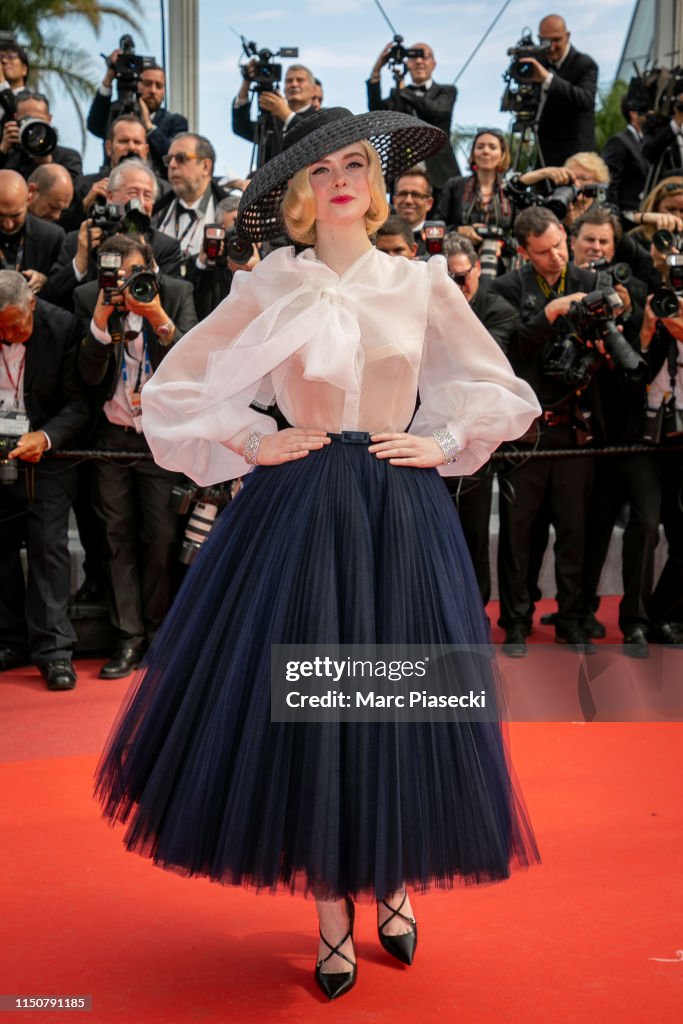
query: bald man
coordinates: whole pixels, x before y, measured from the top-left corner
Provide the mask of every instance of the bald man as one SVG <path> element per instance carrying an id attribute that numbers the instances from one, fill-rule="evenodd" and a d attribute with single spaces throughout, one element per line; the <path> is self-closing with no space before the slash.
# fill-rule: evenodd
<path id="1" fill-rule="evenodd" d="M 591 57 L 576 50 L 570 43 L 570 34 L 563 18 L 555 13 L 543 18 L 539 26 L 539 40 L 549 42 L 549 51 L 543 63 L 533 59 L 524 60 L 534 69 L 531 80 L 540 84 L 540 95 L 538 133 L 542 159 L 538 161 L 548 166 L 561 166 L 573 153 L 591 151 L 596 149 L 594 112 L 598 75 L 598 67 Z"/>
<path id="2" fill-rule="evenodd" d="M 38 167 L 30 176 L 28 180 L 28 204 L 29 212 L 35 217 L 52 222 L 58 222 L 62 212 L 70 206 L 74 193 L 71 177 L 66 169 L 60 165 L 55 164 Z"/>
<path id="3" fill-rule="evenodd" d="M 65 235 L 61 228 L 29 213 L 29 191 L 26 181 L 19 173 L 9 170 L 0 170 L 0 269 L 19 271 L 25 277 L 34 293 L 39 292 L 46 280 L 50 269 L 58 255 Z"/>

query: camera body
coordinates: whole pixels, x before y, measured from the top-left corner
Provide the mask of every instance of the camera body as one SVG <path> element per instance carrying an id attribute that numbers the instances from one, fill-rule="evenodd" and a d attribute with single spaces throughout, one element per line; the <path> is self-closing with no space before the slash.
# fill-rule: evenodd
<path id="1" fill-rule="evenodd" d="M 244 80 L 250 81 L 256 93 L 271 92 L 276 90 L 278 84 L 282 79 L 282 64 L 274 62 L 274 57 L 298 58 L 299 52 L 297 47 L 282 47 L 276 51 L 272 51 L 266 48 L 259 49 L 254 41 L 247 41 L 243 35 L 241 38 L 244 52 L 250 58 L 256 57 L 256 65 L 251 68 L 244 64 L 241 69 Z"/>
<path id="2" fill-rule="evenodd" d="M 206 264 L 208 268 L 226 267 L 229 261 L 238 265 L 246 265 L 253 256 L 253 244 L 237 235 L 234 227 L 227 229 L 218 224 L 207 224 L 204 228 L 204 237 L 203 246 L 206 258 Z"/>
<path id="3" fill-rule="evenodd" d="M 629 264 L 622 262 L 613 264 L 609 264 L 605 258 L 600 258 L 589 263 L 589 269 L 594 270 L 599 273 L 599 278 L 608 282 L 608 286 L 613 286 L 617 284 L 626 285 L 631 278 L 632 274 Z"/>
<path id="4" fill-rule="evenodd" d="M 32 158 L 46 156 L 53 152 L 57 145 L 57 133 L 50 123 L 39 118 L 25 117 L 18 121 L 19 129 L 19 146 Z M 17 107 L 16 97 L 10 88 L 0 91 L 0 104 L 5 112 L 6 121 L 17 121 L 16 113 Z"/>
<path id="5" fill-rule="evenodd" d="M 503 76 L 505 88 L 501 102 L 500 111 L 515 114 L 512 132 L 522 131 L 536 122 L 541 96 L 541 87 L 539 83 L 532 80 L 533 68 L 528 62 L 529 57 L 543 63 L 551 44 L 547 40 L 540 44 L 534 44 L 530 30 L 525 30 L 516 45 L 507 50 L 507 54 L 513 58 Z"/>
<path id="6" fill-rule="evenodd" d="M 557 322 L 562 332 L 547 345 L 543 358 L 544 372 L 551 376 L 560 376 L 572 387 L 581 389 L 587 386 L 603 358 L 595 342 L 602 341 L 606 352 L 630 379 L 640 379 L 645 372 L 646 363 L 642 356 L 635 351 L 617 328 L 615 319 L 623 309 L 622 300 L 613 288 L 598 288 L 580 300 L 572 302 L 568 313 Z"/>
<path id="7" fill-rule="evenodd" d="M 98 257 L 98 286 L 104 293 L 104 300 L 106 304 L 111 305 L 114 299 L 123 295 L 124 291 L 128 290 L 131 296 L 138 302 L 147 304 L 152 302 L 159 292 L 158 280 L 156 274 L 141 265 L 134 265 L 130 275 L 122 281 L 119 275 L 122 264 L 122 259 L 119 253 L 107 252 L 99 252 Z"/>
<path id="8" fill-rule="evenodd" d="M 138 96 L 138 83 L 142 74 L 146 69 L 157 66 L 155 57 L 138 55 L 135 51 L 135 43 L 131 35 L 125 34 L 120 38 L 119 45 L 120 53 L 112 68 L 117 86 L 117 101 L 119 105 L 117 116 L 132 113 L 139 117 L 140 111 Z"/>
<path id="9" fill-rule="evenodd" d="M 507 55 L 513 58 L 505 77 L 522 85 L 531 80 L 534 68 L 528 62 L 530 57 L 541 63 L 546 59 L 551 43 L 547 40 L 535 45 L 531 33 L 526 31 L 514 47 L 508 48 Z"/>
<path id="10" fill-rule="evenodd" d="M 16 460 L 9 460 L 9 454 L 17 445 L 17 438 L 0 434 L 0 485 L 5 484 L 11 484 L 16 482 L 18 478 L 18 466 Z"/>
<path id="11" fill-rule="evenodd" d="M 389 67 L 396 76 L 402 78 L 406 70 L 405 64 L 408 59 L 424 58 L 424 50 L 421 48 L 407 48 L 403 45 L 404 39 L 401 35 L 397 34 L 393 38 L 393 42 L 387 59 L 387 63 Z"/>
<path id="12" fill-rule="evenodd" d="M 108 203 L 93 203 L 88 211 L 88 216 L 92 221 L 91 228 L 99 228 L 102 232 L 102 241 L 116 234 L 122 234 L 136 236 L 145 235 L 150 229 L 151 221 L 144 211 L 140 199 L 132 199 L 124 204 Z"/>
<path id="13" fill-rule="evenodd" d="M 666 257 L 666 262 L 668 269 L 669 287 L 657 289 L 652 296 L 651 303 L 652 312 L 656 317 L 664 319 L 678 315 L 679 299 L 683 297 L 683 255 L 677 254 L 671 254 Z"/>

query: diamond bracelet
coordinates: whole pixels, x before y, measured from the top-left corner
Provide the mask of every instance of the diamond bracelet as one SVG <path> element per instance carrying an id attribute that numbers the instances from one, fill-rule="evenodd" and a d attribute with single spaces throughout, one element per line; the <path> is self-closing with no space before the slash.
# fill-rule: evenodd
<path id="1" fill-rule="evenodd" d="M 439 429 L 433 433 L 433 437 L 443 453 L 445 464 L 451 464 L 456 462 L 462 450 L 460 446 L 452 435 L 446 429 Z"/>
<path id="2" fill-rule="evenodd" d="M 243 457 L 246 462 L 251 465 L 257 465 L 257 461 L 260 444 L 264 434 L 258 431 L 253 431 L 248 436 L 245 442 L 243 452 Z"/>

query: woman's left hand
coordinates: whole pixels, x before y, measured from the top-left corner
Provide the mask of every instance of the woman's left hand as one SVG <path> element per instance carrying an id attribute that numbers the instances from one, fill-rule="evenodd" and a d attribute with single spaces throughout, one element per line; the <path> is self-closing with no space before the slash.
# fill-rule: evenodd
<path id="1" fill-rule="evenodd" d="M 444 464 L 444 453 L 433 437 L 423 437 L 406 433 L 383 433 L 371 435 L 372 443 L 368 450 L 379 459 L 387 459 L 391 465 L 424 468 L 432 468 Z"/>

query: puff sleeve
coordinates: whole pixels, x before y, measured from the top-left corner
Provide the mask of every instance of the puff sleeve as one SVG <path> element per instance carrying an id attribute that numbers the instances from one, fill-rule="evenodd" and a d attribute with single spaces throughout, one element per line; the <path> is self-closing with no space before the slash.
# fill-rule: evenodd
<path id="1" fill-rule="evenodd" d="M 458 286 L 448 276 L 446 259 L 434 256 L 427 265 L 429 275 L 427 325 L 418 381 L 420 404 L 409 431 L 424 436 L 444 428 L 456 440 L 462 450 L 456 462 L 438 467 L 442 475 L 470 475 L 483 465 L 502 442 L 516 439 L 524 434 L 541 411 L 535 395 L 528 383 L 515 375 L 508 360 L 472 311 Z"/>

